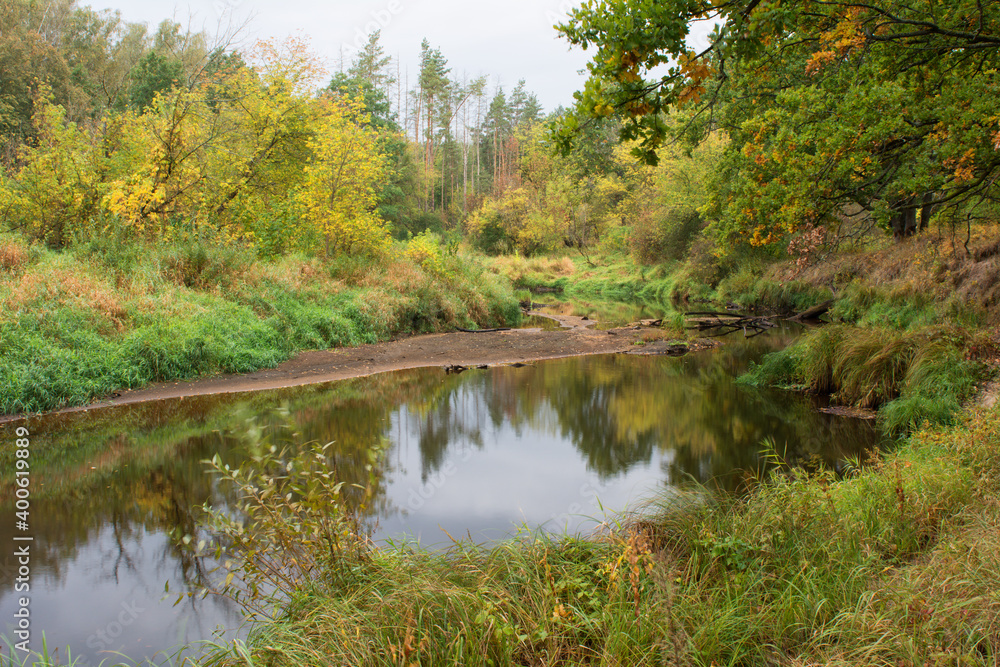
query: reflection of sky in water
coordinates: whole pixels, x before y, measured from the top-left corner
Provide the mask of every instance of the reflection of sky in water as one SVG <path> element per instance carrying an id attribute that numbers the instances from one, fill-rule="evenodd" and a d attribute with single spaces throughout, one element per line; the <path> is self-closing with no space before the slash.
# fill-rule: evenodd
<path id="1" fill-rule="evenodd" d="M 217 629 L 228 629 L 230 637 L 242 620 L 225 599 L 209 598 L 192 605 L 188 599 L 173 607 L 177 594 L 164 594 L 164 585 L 168 578 L 176 589 L 182 578 L 175 562 L 169 555 L 170 548 L 166 535 L 139 529 L 130 534 L 122 550 L 111 526 L 105 526 L 82 545 L 78 545 L 73 557 L 60 563 L 58 573 L 32 568 L 29 593 L 16 593 L 8 588 L 0 598 L 0 628 L 8 637 L 12 636 L 11 621 L 22 596 L 29 597 L 33 650 L 40 650 L 43 630 L 49 648 L 60 647 L 59 656 L 65 661 L 64 648 L 69 644 L 79 667 L 98 664 L 103 660 L 112 665 L 122 654 L 135 657 L 150 656 L 158 650 L 211 638 Z"/>
<path id="2" fill-rule="evenodd" d="M 482 448 L 467 440 L 452 445 L 439 469 L 422 478 L 420 453 L 418 445 L 420 419 L 412 416 L 405 407 L 394 416 L 391 431 L 396 444 L 392 454 L 395 468 L 387 492 L 397 513 L 381 519 L 376 538 L 407 536 L 430 546 L 448 541 L 445 531 L 456 539 L 470 535 L 475 541 L 497 539 L 511 533 L 519 523 L 554 531 L 587 532 L 607 517 L 602 507 L 620 511 L 637 498 L 647 496 L 661 481 L 660 461 L 666 457 L 658 453 L 649 461 L 602 482 L 593 475 L 571 441 L 547 429 L 515 429 L 508 421 L 484 435 Z"/>
<path id="3" fill-rule="evenodd" d="M 294 443 L 334 441 L 338 471 L 348 484 L 365 482 L 365 453 L 380 437 L 388 440 L 382 492 L 370 506 L 381 509 L 375 539 L 418 539 L 427 546 L 447 546 L 451 537 L 482 542 L 513 534 L 521 524 L 557 532 L 591 532 L 598 523 L 676 481 L 691 478 L 704 482 L 734 479 L 733 471 L 755 468 L 764 436 L 792 447 L 792 458 L 839 454 L 874 444 L 870 426 L 816 413 L 806 397 L 738 387 L 732 378 L 769 344 L 756 339 L 752 346 L 730 345 L 720 351 L 676 359 L 614 355 L 556 360 L 518 369 L 507 367 L 447 376 L 439 369 L 424 369 L 262 394 L 196 399 L 110 412 L 100 431 L 92 422 L 53 421 L 61 430 L 31 429 L 42 437 L 72 437 L 74 443 L 90 438 L 97 454 L 61 464 L 46 477 L 81 490 L 32 506 L 48 523 L 36 537 L 47 559 L 33 559 L 31 606 L 34 647 L 39 648 L 43 628 L 51 646 L 70 644 L 93 666 L 109 656 L 96 650 L 104 647 L 136 658 L 194 640 L 211 638 L 217 625 L 238 626 L 238 619 L 217 597 L 173 607 L 175 596 L 162 593 L 167 578 L 176 592 L 194 577 L 190 561 L 184 566 L 164 531 L 194 516 L 194 508 L 209 499 L 220 500 L 217 486 L 203 474 L 202 460 L 219 451 L 228 464 L 238 464 L 250 425 Z M 17 601 L 11 576 L 0 571 L 0 630 L 8 633 Z M 0 525 L 0 541 L 9 544 L 12 520 Z M 88 478 L 93 465 L 105 466 Z M 105 445 L 117 441 L 114 453 Z"/>

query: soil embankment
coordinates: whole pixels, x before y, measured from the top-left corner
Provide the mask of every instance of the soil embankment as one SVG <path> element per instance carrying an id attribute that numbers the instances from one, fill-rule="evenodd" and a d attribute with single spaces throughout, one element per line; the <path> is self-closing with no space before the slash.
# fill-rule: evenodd
<path id="1" fill-rule="evenodd" d="M 607 330 L 595 330 L 590 328 L 596 321 L 568 315 L 558 315 L 533 311 L 528 315 L 538 315 L 558 321 L 563 328 L 552 332 L 534 328 L 476 333 L 455 332 L 420 335 L 387 342 L 346 348 L 304 352 L 274 368 L 243 374 L 222 375 L 185 382 L 157 383 L 135 390 L 126 390 L 86 406 L 67 408 L 63 412 L 181 397 L 275 389 L 365 376 L 390 371 L 431 366 L 471 366 L 519 363 L 572 356 L 625 352 L 660 353 L 675 353 L 676 346 L 664 347 L 656 341 L 670 338 L 669 331 L 637 325 Z M 698 341 L 688 344 L 689 349 L 708 347 L 711 343 Z M 0 418 L 3 422 L 18 417 Z"/>

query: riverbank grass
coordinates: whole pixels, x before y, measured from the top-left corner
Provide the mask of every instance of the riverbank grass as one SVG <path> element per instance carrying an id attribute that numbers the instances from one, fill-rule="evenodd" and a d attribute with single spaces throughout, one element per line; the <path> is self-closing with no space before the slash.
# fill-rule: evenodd
<path id="1" fill-rule="evenodd" d="M 515 325 L 521 320 L 519 306 L 509 283 L 482 268 L 475 257 L 438 253 L 430 263 L 425 256 L 414 257 L 404 245 L 380 259 L 340 258 L 331 262 L 297 255 L 262 261 L 245 250 L 194 239 L 149 248 L 113 239 L 77 244 L 72 250 L 54 251 L 7 236 L 0 243 L 0 414 L 26 413 L 82 404 L 115 391 L 158 381 L 189 379 L 216 373 L 244 373 L 276 365 L 301 350 L 373 343 L 400 334 L 436 331 L 453 326 L 484 327 Z"/>
<path id="2" fill-rule="evenodd" d="M 410 664 L 516 665 L 532 664 L 849 665 L 993 665 L 1000 656 L 1000 549 L 1000 505 L 995 501 L 1000 469 L 1000 414 L 982 412 L 964 416 L 956 426 L 919 429 L 899 451 L 852 463 L 842 478 L 829 471 L 779 469 L 740 498 L 720 498 L 698 489 L 652 502 L 645 512 L 625 519 L 592 539 L 527 534 L 489 547 L 459 541 L 444 553 L 404 547 L 362 550 L 293 590 L 274 618 L 257 624 L 242 652 L 220 646 L 205 664 L 227 665 Z"/>
<path id="3" fill-rule="evenodd" d="M 918 428 L 925 421 L 938 424 L 951 424 L 963 404 L 992 372 L 981 359 L 992 354 L 994 347 L 988 335 L 957 328 L 937 326 L 906 331 L 883 327 L 871 328 L 828 325 L 808 332 L 786 349 L 768 355 L 741 378 L 742 382 L 757 386 L 777 386 L 829 395 L 839 404 L 878 411 L 885 432 L 899 434 Z"/>

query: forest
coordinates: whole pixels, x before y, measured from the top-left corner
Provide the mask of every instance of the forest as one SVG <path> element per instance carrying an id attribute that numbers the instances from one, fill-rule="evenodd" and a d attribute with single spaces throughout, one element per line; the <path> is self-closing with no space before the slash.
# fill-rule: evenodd
<path id="1" fill-rule="evenodd" d="M 3 177 L 0 198 L 7 233 L 57 249 L 110 237 L 156 244 L 191 235 L 215 244 L 247 248 L 263 259 L 299 252 L 331 257 L 347 252 L 375 256 L 397 241 L 428 232 L 463 239 L 488 254 L 593 253 L 597 248 L 627 250 L 642 265 L 688 258 L 692 245 L 702 260 L 736 254 L 801 260 L 884 229 L 901 239 L 935 224 L 953 230 L 993 218 L 1000 129 L 994 106 L 997 81 L 993 7 L 956 1 L 941 9 L 843 2 L 794 8 L 768 3 L 661 3 L 625 14 L 604 3 L 580 8 L 561 32 L 573 45 L 597 45 L 588 83 L 574 108 L 544 111 L 522 82 L 509 92 L 483 78 L 457 80 L 444 54 L 424 40 L 413 80 L 383 51 L 378 31 L 338 73 L 325 72 L 305 41 L 262 42 L 236 49 L 234 35 L 207 35 L 166 19 L 155 30 L 73 2 L 39 4 L 18 0 L 3 8 L 4 69 L 0 97 Z M 701 54 L 690 50 L 685 37 L 699 20 L 721 25 Z"/>
<path id="2" fill-rule="evenodd" d="M 69 1 L 44 5 L 18 0 L 3 8 L 0 131 L 1 266 L 14 279 L 3 283 L 6 386 L 0 412 L 50 409 L 148 382 L 260 368 L 309 347 L 350 344 L 447 326 L 516 323 L 515 288 L 549 285 L 665 302 L 681 299 L 756 300 L 766 291 L 785 295 L 759 307 L 786 307 L 820 293 L 842 296 L 840 320 L 858 323 L 873 303 L 898 302 L 932 320 L 930 301 L 960 318 L 985 321 L 1000 297 L 991 274 L 1000 164 L 1000 118 L 997 114 L 998 9 L 974 2 L 869 5 L 854 3 L 689 2 L 645 5 L 583 4 L 558 31 L 571 45 L 594 48 L 589 79 L 572 108 L 545 111 L 523 81 L 507 92 L 484 76 L 470 80 L 425 38 L 413 76 L 386 54 L 376 30 L 350 59 L 327 72 L 302 38 L 244 44 L 234 34 L 208 35 L 167 19 L 154 29 Z M 889 252 L 901 266 L 873 298 L 860 257 Z M 526 260 L 560 257 L 573 276 L 525 275 Z M 716 25 L 700 53 L 690 50 L 688 36 L 701 21 Z M 182 314 L 191 308 L 227 312 L 224 323 Z M 211 330 L 237 330 L 235 347 Z M 917 245 L 928 259 L 908 257 Z"/>
<path id="3" fill-rule="evenodd" d="M 240 554 L 216 594 L 268 615 L 246 640 L 212 643 L 198 664 L 767 665 L 995 665 L 1000 659 L 1000 535 L 997 379 L 1000 339 L 1000 3 L 977 0 L 661 0 L 586 0 L 554 30 L 569 46 L 587 51 L 589 77 L 569 108 L 544 109 L 524 80 L 506 89 L 489 76 L 467 77 L 429 37 L 420 45 L 415 73 L 387 54 L 377 30 L 352 57 L 328 70 L 304 39 L 258 40 L 192 30 L 170 19 L 152 27 L 69 0 L 8 0 L 0 15 L 0 418 L 49 412 L 150 385 L 272 368 L 306 350 L 327 350 L 463 329 L 463 335 L 518 327 L 539 290 L 582 301 L 655 305 L 669 313 L 653 325 L 632 322 L 637 349 L 649 341 L 691 345 L 690 311 L 781 318 L 819 306 L 827 322 L 797 328 L 791 344 L 747 363 L 747 373 L 700 369 L 693 354 L 683 366 L 648 365 L 634 386 L 607 370 L 576 393 L 541 365 L 520 375 L 410 376 L 414 388 L 385 376 L 339 387 L 344 396 L 306 400 L 302 415 L 332 414 L 364 394 L 413 402 L 413 414 L 450 425 L 457 386 L 482 385 L 503 398 L 487 412 L 496 423 L 549 421 L 593 444 L 591 466 L 606 471 L 664 403 L 688 406 L 681 422 L 698 426 L 670 465 L 692 484 L 668 485 L 636 513 L 623 514 L 590 537 L 528 533 L 486 546 L 453 537 L 445 550 L 374 547 L 358 523 L 393 467 L 383 457 L 389 409 L 351 423 L 340 469 L 324 446 L 267 447 L 268 428 L 221 432 L 226 407 L 206 421 L 200 399 L 171 405 L 204 446 L 245 444 L 250 458 L 201 460 L 197 497 L 208 496 L 204 465 L 233 493 L 225 511 L 194 508 L 168 546 L 193 563 L 209 557 L 194 533 L 209 530 Z M 100 433 L 81 447 L 71 429 L 37 448 L 37 466 L 61 483 L 42 498 L 53 503 L 116 476 L 126 479 L 125 497 L 149 485 L 143 475 L 171 458 L 163 423 L 146 436 L 155 457 L 124 472 L 128 439 L 95 417 Z M 759 436 L 732 398 L 767 386 L 809 397 L 797 410 L 850 417 L 850 429 L 820 430 L 790 448 Z M 868 432 L 886 444 L 828 466 L 819 441 L 850 431 Z M 678 380 L 682 367 L 727 384 L 725 393 L 689 388 Z M 739 471 L 712 467 L 717 442 L 738 442 Z M 147 501 L 161 520 L 178 506 L 163 483 Z M 285 405 L 263 420 L 286 437 L 299 436 Z M 565 392 L 562 411 L 540 407 L 548 390 Z M 591 433 L 599 417 L 612 424 L 614 437 Z M 426 440 L 440 466 L 447 444 Z"/>

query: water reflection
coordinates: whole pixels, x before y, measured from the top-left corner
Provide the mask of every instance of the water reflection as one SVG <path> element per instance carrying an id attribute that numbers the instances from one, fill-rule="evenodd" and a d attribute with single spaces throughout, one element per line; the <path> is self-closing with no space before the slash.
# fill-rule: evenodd
<path id="1" fill-rule="evenodd" d="M 768 437 L 793 461 L 816 458 L 832 461 L 876 445 L 871 424 L 818 413 L 808 397 L 736 386 L 733 379 L 751 359 L 782 342 L 778 337 L 761 337 L 681 358 L 616 355 L 575 358 L 447 376 L 441 369 L 419 369 L 324 385 L 242 396 L 206 397 L 28 420 L 39 455 L 33 462 L 33 506 L 32 613 L 38 639 L 43 628 L 51 645 L 73 644 L 74 652 L 97 664 L 111 648 L 136 658 L 240 624 L 235 611 L 216 597 L 172 607 L 174 597 L 162 600 L 165 582 L 175 591 L 194 585 L 204 574 L 177 544 L 176 536 L 193 533 L 202 505 L 228 502 L 201 462 L 217 453 L 231 465 L 240 462 L 248 446 L 335 442 L 329 450 L 340 477 L 349 484 L 368 483 L 371 445 L 384 442 L 385 453 L 362 513 L 377 539 L 399 539 L 404 535 L 432 544 L 467 534 L 478 540 L 499 538 L 521 522 L 554 530 L 586 530 L 605 517 L 601 508 L 619 510 L 643 496 L 694 480 L 734 491 L 746 470 L 759 470 L 766 462 L 758 450 Z M 0 564 L 0 618 L 11 619 L 15 606 L 13 563 L 6 554 Z M 12 518 L 13 483 L 6 472 L 0 486 L 0 507 Z M 11 545 L 13 520 L 0 521 L 0 541 Z M 11 442 L 10 426 L 0 429 L 1 441 Z M 0 630 L 10 632 L 8 619 Z"/>
<path id="2" fill-rule="evenodd" d="M 546 313 L 583 317 L 596 321 L 593 328 L 601 330 L 624 326 L 643 320 L 665 318 L 674 311 L 662 304 L 646 303 L 631 303 L 608 301 L 596 299 L 586 300 L 575 296 L 570 300 L 566 300 L 561 293 L 537 295 L 532 306 Z"/>

